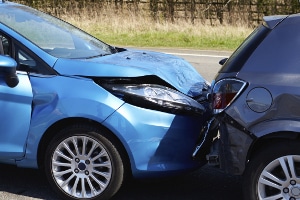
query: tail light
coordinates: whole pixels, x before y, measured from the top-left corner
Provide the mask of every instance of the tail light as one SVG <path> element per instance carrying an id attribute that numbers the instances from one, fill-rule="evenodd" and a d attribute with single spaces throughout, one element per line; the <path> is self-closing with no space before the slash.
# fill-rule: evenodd
<path id="1" fill-rule="evenodd" d="M 216 114 L 220 113 L 230 105 L 238 96 L 245 87 L 246 86 L 246 82 L 236 79 L 222 79 L 214 84 L 212 92 L 212 105 L 214 113 L 215 114 Z"/>

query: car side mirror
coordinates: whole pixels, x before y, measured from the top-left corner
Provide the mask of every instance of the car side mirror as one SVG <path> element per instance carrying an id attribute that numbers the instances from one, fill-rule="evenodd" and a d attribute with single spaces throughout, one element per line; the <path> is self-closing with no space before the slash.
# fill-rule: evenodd
<path id="1" fill-rule="evenodd" d="M 14 87 L 18 85 L 19 81 L 18 77 L 16 73 L 17 64 L 15 60 L 10 57 L 6 56 L 4 56 L 0 55 L 0 75 L 4 77 L 5 81 L 8 86 L 13 88 Z"/>
<path id="2" fill-rule="evenodd" d="M 220 65 L 222 65 L 226 62 L 228 58 L 223 58 L 225 59 L 221 59 L 219 62 Z"/>

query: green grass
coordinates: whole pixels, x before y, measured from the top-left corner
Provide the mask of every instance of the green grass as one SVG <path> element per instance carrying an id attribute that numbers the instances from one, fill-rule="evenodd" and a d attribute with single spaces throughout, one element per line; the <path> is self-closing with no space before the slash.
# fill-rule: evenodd
<path id="1" fill-rule="evenodd" d="M 126 46 L 134 46 L 157 47 L 177 47 L 199 49 L 211 49 L 228 50 L 232 50 L 236 48 L 245 38 L 245 36 L 230 37 L 222 36 L 223 35 L 217 36 L 203 36 L 191 35 L 183 33 L 171 32 L 145 32 L 139 32 L 134 34 L 126 33 L 117 34 L 113 35 L 114 34 L 108 34 L 97 31 L 98 32 L 91 32 L 91 34 L 100 39 L 108 43 L 117 45 Z"/>
<path id="2" fill-rule="evenodd" d="M 231 26 L 227 25 L 213 26 L 201 24 L 191 24 L 185 21 L 178 21 L 174 23 L 164 21 L 162 22 L 155 22 L 148 18 L 143 16 L 134 16 L 127 14 L 128 15 L 116 16 L 104 15 L 91 18 L 85 18 L 73 16 L 69 16 L 65 17 L 65 20 L 77 26 L 103 41 L 116 46 L 156 47 L 187 48 L 213 50 L 229 50 L 231 51 L 237 48 L 247 36 L 251 33 L 253 29 L 242 26 Z"/>
<path id="3" fill-rule="evenodd" d="M 209 21 L 204 21 L 192 23 L 183 19 L 177 19 L 173 22 L 169 22 L 160 17 L 157 22 L 152 19 L 147 11 L 139 10 L 139 12 L 133 12 L 128 9 L 116 10 L 113 5 L 102 8 L 80 8 L 80 13 L 74 3 L 74 9 L 64 10 L 68 12 L 56 13 L 57 16 L 75 25 L 101 40 L 112 45 L 117 46 L 153 47 L 189 48 L 211 50 L 229 50 L 231 51 L 237 48 L 242 42 L 254 29 L 247 27 L 243 24 L 234 26 L 226 25 L 218 25 L 218 19 L 212 23 Z M 213 26 L 209 24 L 216 24 Z"/>

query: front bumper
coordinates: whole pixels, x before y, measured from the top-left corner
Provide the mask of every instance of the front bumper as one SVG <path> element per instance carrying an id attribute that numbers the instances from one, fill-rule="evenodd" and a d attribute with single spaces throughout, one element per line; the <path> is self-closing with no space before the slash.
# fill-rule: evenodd
<path id="1" fill-rule="evenodd" d="M 129 156 L 131 165 L 132 172 L 134 177 L 139 178 L 173 175 L 197 169 L 198 168 L 206 163 L 205 159 L 198 161 L 192 159 L 192 154 L 200 133 L 202 126 L 209 119 L 209 114 L 205 112 L 203 116 L 176 115 L 153 110 L 136 107 L 125 103 L 102 124 L 108 128 L 118 137 L 124 146 Z"/>
<path id="2" fill-rule="evenodd" d="M 205 124 L 202 128 L 198 139 L 197 144 L 192 155 L 193 159 L 198 160 L 204 160 L 206 159 L 206 155 L 208 154 L 214 138 L 217 136 L 218 130 L 218 121 L 214 118 L 213 118 L 208 121 Z"/>

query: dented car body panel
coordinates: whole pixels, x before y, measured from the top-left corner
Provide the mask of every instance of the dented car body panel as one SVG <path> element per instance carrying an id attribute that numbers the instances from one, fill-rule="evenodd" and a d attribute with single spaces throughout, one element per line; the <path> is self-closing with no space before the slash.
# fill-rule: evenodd
<path id="1" fill-rule="evenodd" d="M 9 88 L 2 79 L 0 90 L 2 106 L 9 109 L 12 99 L 5 99 L 12 89 L 12 95 L 19 96 L 24 100 L 20 110 L 16 105 L 16 112 L 5 112 L 1 119 L 5 118 L 8 126 L 16 126 L 20 121 L 24 125 L 17 130 L 3 129 L 0 144 L 0 162 L 12 164 L 22 167 L 37 168 L 44 165 L 45 152 L 51 141 L 61 130 L 73 124 L 83 123 L 102 128 L 110 133 L 116 142 L 115 146 L 122 154 L 134 177 L 166 176 L 193 170 L 205 164 L 206 160 L 197 161 L 193 160 L 191 155 L 199 138 L 202 127 L 211 117 L 211 111 L 206 94 L 210 91 L 210 85 L 191 65 L 181 58 L 161 53 L 126 49 L 110 46 L 68 24 L 25 6 L 9 2 L 1 2 L 0 7 L 0 41 L 5 49 L 1 53 L 16 60 L 16 73 L 20 83 L 15 88 Z M 207 144 L 203 152 L 210 148 Z M 16 113 L 23 113 L 15 118 Z M 1 128 L 5 121 L 1 120 Z M 204 142 L 210 144 L 209 139 Z M 4 63 L 0 68 L 5 68 Z"/>
<path id="2" fill-rule="evenodd" d="M 65 75 L 77 75 L 93 77 L 101 76 L 102 77 L 137 77 L 154 75 L 159 77 L 183 93 L 193 97 L 200 95 L 202 91 L 208 87 L 208 83 L 204 81 L 203 77 L 186 61 L 184 59 L 170 55 L 160 53 L 156 52 L 135 50 L 133 49 L 129 49 L 114 55 L 89 59 L 88 66 L 85 60 L 58 59 L 54 66 L 54 69 Z M 64 66 L 71 66 L 72 70 Z"/>
<path id="3" fill-rule="evenodd" d="M 201 127 L 197 126 L 198 123 L 203 123 L 204 117 L 196 117 L 178 116 L 166 113 L 136 107 L 125 103 L 109 93 L 105 91 L 100 92 L 101 88 L 89 79 L 83 78 L 41 77 L 31 77 L 31 83 L 33 88 L 34 96 L 33 102 L 34 106 L 27 143 L 26 157 L 16 163 L 20 166 L 33 167 L 38 167 L 36 160 L 37 154 L 36 148 L 38 149 L 45 132 L 54 124 L 69 118 L 80 118 L 89 119 L 102 124 L 114 133 L 123 144 L 129 155 L 132 161 L 132 168 L 133 172 L 137 177 L 148 176 L 145 172 L 149 173 L 151 171 L 155 172 L 186 168 L 189 162 L 188 168 L 197 168 L 200 163 L 193 161 L 189 163 L 192 148 L 199 136 Z M 183 139 L 187 144 L 180 154 L 174 154 L 173 149 L 181 145 Z M 78 86 L 70 88 L 70 85 L 74 85 L 80 83 Z M 178 164 L 177 160 L 186 161 Z M 57 89 L 57 84 L 61 86 Z M 136 112 L 140 113 L 137 117 Z M 188 131 L 188 138 L 186 134 Z"/>
<path id="4" fill-rule="evenodd" d="M 223 66 L 215 78 L 214 84 L 213 95 L 221 93 L 225 94 L 225 84 L 220 84 L 222 80 L 231 79 L 235 81 L 243 82 L 245 86 L 234 89 L 226 87 L 233 94 L 237 94 L 227 105 L 220 109 L 216 115 L 220 122 L 220 141 L 217 146 L 220 150 L 220 161 L 221 167 L 231 174 L 243 174 L 246 164 L 260 146 L 273 138 L 292 139 L 299 137 L 300 119 L 300 111 L 299 107 L 300 99 L 299 86 L 300 82 L 299 78 L 300 70 L 299 66 L 300 58 L 298 54 L 300 46 L 299 42 L 300 38 L 299 32 L 300 14 L 286 16 L 281 16 L 265 17 L 263 25 L 259 26 L 232 55 Z"/>

